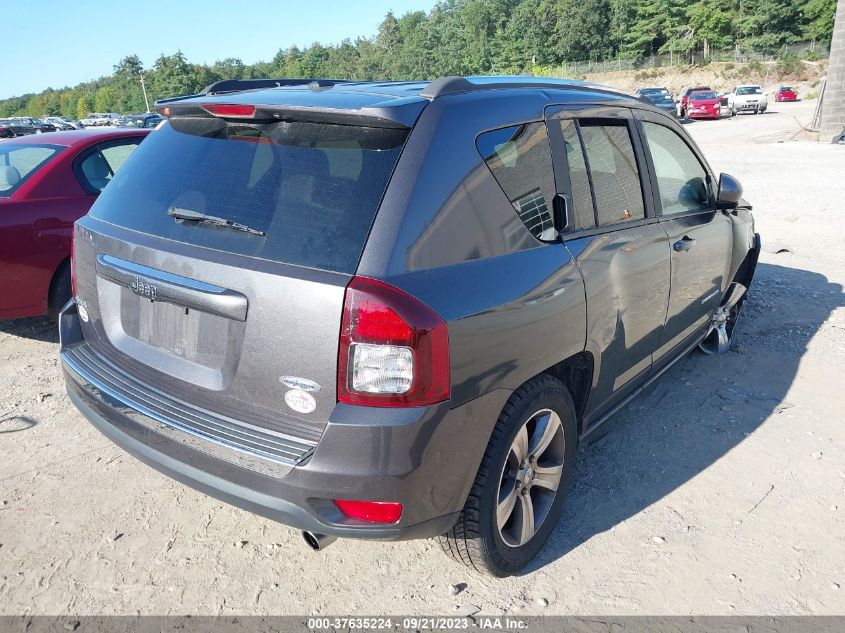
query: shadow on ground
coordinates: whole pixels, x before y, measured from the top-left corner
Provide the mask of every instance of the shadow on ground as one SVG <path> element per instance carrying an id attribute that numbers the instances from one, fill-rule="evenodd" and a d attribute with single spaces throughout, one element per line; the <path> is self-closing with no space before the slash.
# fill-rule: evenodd
<path id="1" fill-rule="evenodd" d="M 15 336 L 53 343 L 58 343 L 59 340 L 57 324 L 51 319 L 47 317 L 31 317 L 5 321 L 0 321 L 0 332 Z"/>
<path id="2" fill-rule="evenodd" d="M 719 460 L 772 415 L 790 404 L 783 401 L 797 374 L 799 363 L 810 340 L 835 308 L 845 306 L 842 286 L 829 282 L 823 275 L 803 270 L 761 263 L 739 322 L 732 351 L 716 358 L 695 352 L 677 364 L 605 424 L 604 435 L 580 448 L 573 483 L 562 517 L 548 543 L 524 573 L 530 573 L 545 566 L 592 538 L 647 508 Z"/>

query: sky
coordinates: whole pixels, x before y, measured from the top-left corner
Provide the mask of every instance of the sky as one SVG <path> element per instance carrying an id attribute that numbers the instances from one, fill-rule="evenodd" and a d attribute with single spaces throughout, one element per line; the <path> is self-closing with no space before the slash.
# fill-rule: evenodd
<path id="1" fill-rule="evenodd" d="M 278 49 L 295 45 L 303 47 L 317 41 L 323 44 L 335 44 L 346 38 L 374 35 L 386 13 L 392 9 L 397 17 L 414 10 L 430 11 L 435 0 L 262 0 L 255 2 L 244 0 L 172 0 L 165 2 L 71 2 L 59 0 L 40 0 L 28 12 L 37 15 L 38 19 L 14 21 L 14 25 L 3 28 L 0 37 L 0 59 L 4 60 L 0 98 L 39 92 L 49 87 L 60 88 L 111 74 L 114 66 L 125 56 L 137 53 L 146 68 L 162 53 L 170 55 L 180 49 L 191 63 L 209 63 L 229 57 L 239 58 L 246 64 L 270 60 Z M 0 0 L 0 16 L 17 4 L 16 0 Z"/>

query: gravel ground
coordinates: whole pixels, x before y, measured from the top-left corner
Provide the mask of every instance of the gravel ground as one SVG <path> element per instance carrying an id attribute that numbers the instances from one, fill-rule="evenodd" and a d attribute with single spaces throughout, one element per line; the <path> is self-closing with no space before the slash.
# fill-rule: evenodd
<path id="1" fill-rule="evenodd" d="M 567 614 L 845 614 L 845 382 L 845 257 L 845 148 L 800 141 L 778 143 L 795 129 L 793 113 L 808 121 L 814 104 L 773 104 L 768 114 L 713 122 L 695 122 L 688 127 L 717 170 L 739 176 L 754 207 L 765 247 L 733 351 L 718 358 L 691 354 L 616 416 L 603 436 L 581 449 L 574 484 L 563 518 L 543 554 L 524 575 L 502 580 L 481 577 L 449 561 L 430 540 L 389 544 L 341 541 L 319 554 L 306 549 L 298 532 L 208 498 L 153 471 L 112 445 L 78 414 L 65 395 L 57 359 L 57 338 L 50 322 L 38 318 L 0 324 L 0 614 L 406 614 L 410 613 Z"/>

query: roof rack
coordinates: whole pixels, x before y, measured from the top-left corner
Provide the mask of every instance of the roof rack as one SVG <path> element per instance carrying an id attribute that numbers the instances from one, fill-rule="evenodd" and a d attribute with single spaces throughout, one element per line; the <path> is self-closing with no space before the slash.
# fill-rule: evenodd
<path id="1" fill-rule="evenodd" d="M 290 86 L 306 86 L 310 89 L 317 89 L 329 87 L 339 83 L 345 83 L 345 80 L 306 78 L 268 78 L 264 79 L 234 79 L 218 81 L 204 88 L 199 95 L 213 95 L 260 89 Z"/>
<path id="2" fill-rule="evenodd" d="M 568 83 L 563 80 L 536 78 L 522 78 L 523 80 L 516 81 L 508 77 L 491 77 L 491 81 L 487 81 L 475 83 L 464 77 L 454 76 L 446 76 L 433 81 L 419 93 L 422 97 L 431 99 L 451 95 L 500 89 L 515 88 L 540 88 L 562 90 L 586 90 L 619 97 L 637 98 L 636 96 L 604 86 L 586 83 Z"/>

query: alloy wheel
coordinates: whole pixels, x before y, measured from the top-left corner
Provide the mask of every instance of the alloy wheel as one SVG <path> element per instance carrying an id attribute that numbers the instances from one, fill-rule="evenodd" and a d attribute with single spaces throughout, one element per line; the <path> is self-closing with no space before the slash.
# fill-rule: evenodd
<path id="1" fill-rule="evenodd" d="M 537 532 L 547 517 L 557 494 L 562 475 L 565 451 L 565 438 L 561 421 L 558 415 L 550 409 L 542 409 L 529 417 L 516 434 L 505 461 L 500 478 L 496 512 L 497 526 L 503 542 L 510 547 L 524 546 Z"/>

